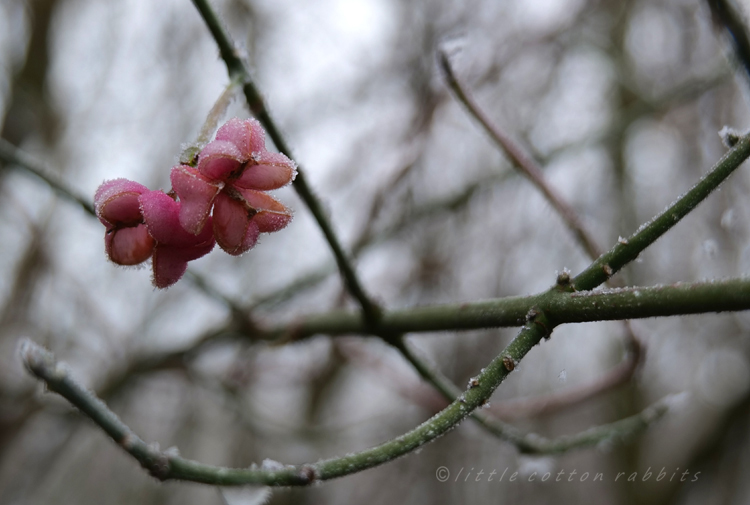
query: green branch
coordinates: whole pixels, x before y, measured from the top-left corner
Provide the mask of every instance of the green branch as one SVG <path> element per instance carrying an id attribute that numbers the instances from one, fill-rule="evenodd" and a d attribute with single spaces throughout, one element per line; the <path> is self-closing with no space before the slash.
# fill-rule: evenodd
<path id="1" fill-rule="evenodd" d="M 156 445 L 147 443 L 136 434 L 96 396 L 73 379 L 67 366 L 58 362 L 52 354 L 31 341 L 24 341 L 19 352 L 29 372 L 46 383 L 48 389 L 64 397 L 95 423 L 125 451 L 133 457 L 153 476 L 161 480 L 183 480 L 222 486 L 254 484 L 274 486 L 302 486 L 351 474 L 392 460 L 438 437 L 462 419 L 480 398 L 474 391 L 481 389 L 479 385 L 442 413 L 435 416 L 414 430 L 383 445 L 360 452 L 311 464 L 295 465 L 273 464 L 265 467 L 231 468 L 207 465 L 181 457 L 176 450 L 160 451 Z M 528 452 L 556 453 L 635 433 L 655 420 L 666 411 L 666 403 L 660 402 L 636 416 L 575 435 L 553 440 L 540 439 L 530 445 Z M 486 374 L 487 378 L 499 376 L 494 369 Z M 508 371 L 500 361 L 502 370 Z"/>
<path id="2" fill-rule="evenodd" d="M 611 423 L 593 427 L 576 434 L 563 436 L 553 439 L 548 439 L 541 437 L 534 440 L 533 449 L 525 452 L 532 454 L 561 454 L 573 449 L 595 446 L 603 443 L 608 444 L 628 441 L 638 433 L 643 431 L 663 416 L 671 407 L 676 398 L 680 398 L 680 394 L 666 397 L 644 409 L 643 411 L 628 417 Z"/>
<path id="3" fill-rule="evenodd" d="M 460 303 L 418 307 L 383 312 L 378 330 L 389 333 L 403 333 L 466 330 L 500 327 L 515 327 L 523 324 L 531 311 L 545 312 L 554 325 L 571 323 L 672 316 L 716 312 L 750 310 L 750 279 L 731 279 L 714 282 L 682 283 L 649 287 L 624 288 L 591 292 L 562 292 L 555 289 L 543 294 L 523 297 L 509 297 L 477 302 Z M 316 335 L 371 334 L 370 330 L 355 311 L 332 311 L 299 319 L 291 323 L 261 330 L 248 336 L 264 340 L 296 340 Z"/>
<path id="4" fill-rule="evenodd" d="M 239 79 L 243 84 L 243 90 L 249 107 L 254 116 L 260 121 L 269 136 L 279 150 L 290 158 L 294 159 L 290 149 L 275 122 L 270 115 L 260 92 L 256 86 L 246 66 L 237 53 L 234 44 L 207 0 L 192 0 L 205 22 L 219 48 L 221 56 L 227 67 L 230 79 Z M 307 182 L 304 170 L 298 166 L 297 175 L 293 183 L 294 188 L 310 210 L 329 244 L 348 290 L 361 306 L 364 318 L 371 327 L 376 327 L 380 312 L 379 308 L 368 296 L 346 254 L 325 212 L 322 204 Z"/>
<path id="5" fill-rule="evenodd" d="M 628 263 L 636 259 L 639 254 L 676 224 L 699 204 L 745 161 L 750 154 L 750 136 L 744 135 L 697 184 L 657 216 L 642 226 L 629 238 L 620 240 L 612 249 L 598 258 L 594 263 L 572 280 L 576 290 L 589 290 L 601 284 Z"/>
<path id="6" fill-rule="evenodd" d="M 310 484 L 313 476 L 301 468 L 289 468 L 269 470 L 259 469 L 235 469 L 214 467 L 182 458 L 172 451 L 160 451 L 157 446 L 148 444 L 139 437 L 112 412 L 100 399 L 73 379 L 66 365 L 57 362 L 52 354 L 31 341 L 24 341 L 21 347 L 20 353 L 26 367 L 35 376 L 44 381 L 48 389 L 61 395 L 93 421 L 121 447 L 138 461 L 153 476 L 161 480 L 178 479 L 220 485 L 255 484 L 278 485 L 288 486 Z"/>
<path id="7" fill-rule="evenodd" d="M 549 439 L 533 433 L 525 434 L 513 426 L 490 415 L 480 408 L 471 414 L 473 419 L 495 436 L 512 444 L 525 454 L 556 454 L 591 446 L 606 441 L 615 441 L 626 440 L 647 427 L 666 413 L 668 405 L 665 399 L 630 417 L 608 424 L 595 427 L 576 434 Z M 421 376 L 429 382 L 450 402 L 460 398 L 461 392 L 456 386 L 408 347 L 402 338 L 396 345 L 406 359 L 411 363 Z M 468 386 L 473 385 L 473 378 Z"/>
<path id="8" fill-rule="evenodd" d="M 31 373 L 45 382 L 48 389 L 61 395 L 88 416 L 108 434 L 113 440 L 136 459 L 154 476 L 162 480 L 176 479 L 219 485 L 262 484 L 272 486 L 286 486 L 305 485 L 320 480 L 327 480 L 358 472 L 396 459 L 441 436 L 463 420 L 471 412 L 484 403 L 494 390 L 512 369 L 502 357 L 497 358 L 485 368 L 480 380 L 462 396 L 441 412 L 409 432 L 383 444 L 360 452 L 307 465 L 281 466 L 277 469 L 237 469 L 211 466 L 183 458 L 168 451 L 160 451 L 143 441 L 95 396 L 72 378 L 66 366 L 57 362 L 52 354 L 30 341 L 25 341 L 21 349 L 21 356 L 26 366 Z M 517 339 L 509 348 L 512 355 L 523 355 L 534 346 Z"/>

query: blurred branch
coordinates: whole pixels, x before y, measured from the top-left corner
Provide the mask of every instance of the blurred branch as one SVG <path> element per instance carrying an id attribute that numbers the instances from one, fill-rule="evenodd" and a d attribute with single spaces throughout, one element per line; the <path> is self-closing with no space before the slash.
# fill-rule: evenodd
<path id="1" fill-rule="evenodd" d="M 632 378 L 642 358 L 642 350 L 638 340 L 627 340 L 628 347 L 621 362 L 591 382 L 565 389 L 557 393 L 529 398 L 519 398 L 493 401 L 491 406 L 485 405 L 488 413 L 497 418 L 505 421 L 522 418 L 532 418 L 557 412 L 577 405 L 627 382 Z M 438 412 L 448 404 L 444 395 L 431 385 L 429 374 L 419 373 L 421 379 L 403 374 L 397 367 L 387 364 L 384 359 L 375 358 L 350 342 L 344 348 L 349 359 L 354 360 L 359 367 L 372 369 L 375 374 L 385 379 L 405 397 L 431 412 Z M 431 367 L 428 361 L 422 358 L 425 369 L 429 372 Z"/>
<path id="2" fill-rule="evenodd" d="M 381 190 L 376 193 L 371 202 L 365 223 L 360 230 L 352 245 L 352 255 L 355 257 L 366 245 L 372 241 L 374 224 L 386 201 L 387 196 L 399 186 L 416 165 L 416 160 L 412 160 L 404 165 Z"/>
<path id="3" fill-rule="evenodd" d="M 234 327 L 238 328 L 242 331 L 253 331 L 255 324 L 252 317 L 251 311 L 242 307 L 240 303 L 237 302 L 229 296 L 221 292 L 208 281 L 205 277 L 189 268 L 185 278 L 191 282 L 206 295 L 223 304 L 230 310 L 232 318 L 232 322 L 226 326 L 227 329 Z"/>
<path id="4" fill-rule="evenodd" d="M 583 140 L 559 147 L 551 151 L 544 156 L 544 162 L 571 150 L 594 145 L 603 142 L 612 143 L 621 141 L 627 130 L 635 121 L 644 116 L 663 114 L 673 108 L 700 98 L 705 93 L 726 82 L 730 74 L 724 66 L 705 76 L 688 80 L 654 97 L 647 97 L 640 93 L 636 86 L 627 83 L 625 79 L 620 79 L 621 85 L 639 98 L 625 109 L 622 114 L 616 115 L 605 130 Z"/>
<path id="5" fill-rule="evenodd" d="M 714 22 L 719 26 L 725 28 L 733 42 L 734 49 L 738 59 L 744 68 L 748 78 L 750 78 L 750 41 L 745 24 L 739 11 L 731 0 L 707 0 Z"/>
<path id="6" fill-rule="evenodd" d="M 161 370 L 178 369 L 187 369 L 190 358 L 197 354 L 200 349 L 218 341 L 230 331 L 222 326 L 218 328 L 204 333 L 186 347 L 155 354 L 136 356 L 128 360 L 125 366 L 108 375 L 106 379 L 96 390 L 96 394 L 104 399 L 115 395 L 131 382 L 133 378 L 141 374 L 150 373 Z"/>
<path id="7" fill-rule="evenodd" d="M 625 382 L 631 378 L 638 365 L 640 345 L 633 334 L 629 324 L 625 323 L 629 346 L 635 348 L 636 352 L 629 353 L 626 361 L 602 378 L 593 383 L 562 394 L 517 401 L 512 404 L 503 405 L 502 410 L 506 415 L 519 417 L 539 414 L 574 405 Z M 353 251 L 357 251 L 368 243 L 372 235 L 371 229 L 375 218 L 384 202 L 385 195 L 397 185 L 413 167 L 412 162 L 398 172 L 391 182 L 373 199 L 367 222 L 354 243 Z M 396 347 L 415 368 L 421 376 L 439 390 L 449 402 L 454 400 L 459 393 L 449 394 L 450 390 L 440 386 L 435 379 L 441 375 L 437 370 L 433 371 L 426 361 L 418 361 L 414 355 L 408 351 L 403 342 L 403 334 L 397 337 L 389 336 L 384 340 L 396 342 Z M 501 422 L 477 411 L 471 415 L 493 434 L 507 441 L 506 433 L 513 431 L 513 426 L 503 426 Z M 552 446 L 551 442 L 539 445 L 540 437 L 534 435 L 508 440 L 527 451 L 546 452 L 543 447 Z M 546 194 L 554 194 L 547 184 L 540 170 L 532 164 L 523 174 L 531 170 L 535 181 L 541 182 L 543 188 L 547 188 Z M 511 145 L 515 152 L 522 154 L 522 159 L 531 160 L 530 156 L 524 154 L 520 147 Z M 573 209 L 568 206 L 562 198 L 558 197 L 556 201 L 566 206 L 572 216 L 576 217 Z M 582 226 L 573 230 L 591 238 Z M 588 248 L 584 241 L 583 246 L 590 255 L 597 252 Z M 443 379 L 444 383 L 456 389 L 447 379 Z M 460 85 L 454 78 L 453 82 L 460 91 Z M 477 107 L 476 112 L 482 114 Z M 597 256 L 591 256 L 592 261 Z"/>
<path id="8" fill-rule="evenodd" d="M 364 239 L 356 241 L 352 248 L 352 255 L 355 259 L 365 250 L 398 234 L 404 230 L 440 213 L 455 211 L 466 206 L 479 191 L 497 183 L 506 180 L 514 172 L 506 172 L 500 175 L 493 175 L 479 180 L 467 186 L 457 194 L 427 202 L 413 209 L 379 232 L 370 232 Z M 257 298 L 250 304 L 250 311 L 265 305 L 280 303 L 287 300 L 307 289 L 316 286 L 336 271 L 335 265 L 321 265 L 307 273 L 303 274 L 286 285 L 278 289 Z"/>
<path id="9" fill-rule="evenodd" d="M 512 162 L 543 194 L 546 199 L 562 218 L 591 258 L 596 258 L 601 254 L 598 247 L 593 239 L 583 226 L 576 212 L 545 180 L 541 167 L 515 142 L 495 125 L 490 120 L 464 88 L 455 75 L 449 59 L 444 50 L 438 50 L 438 56 L 446 81 L 458 99 L 471 115 L 477 120 L 499 148 L 510 158 Z"/>
<path id="10" fill-rule="evenodd" d="M 3 165 L 14 166 L 34 175 L 39 178 L 65 199 L 78 205 L 91 215 L 94 216 L 95 212 L 89 198 L 84 198 L 75 191 L 70 188 L 58 177 L 27 154 L 4 139 L 0 138 L 0 159 L 3 163 Z"/>
<path id="11" fill-rule="evenodd" d="M 249 71 L 239 56 L 231 39 L 207 0 L 192 0 L 208 27 L 219 48 L 221 56 L 227 67 L 230 78 L 241 80 L 248 105 L 251 111 L 261 123 L 280 152 L 294 159 L 290 149 L 276 124 L 270 115 L 260 92 L 256 86 Z M 307 182 L 304 170 L 298 166 L 297 176 L 293 183 L 294 188 L 310 210 L 324 235 L 335 257 L 339 269 L 349 292 L 361 304 L 363 317 L 370 326 L 375 327 L 380 316 L 380 309 L 368 296 L 329 221 L 322 204 Z"/>

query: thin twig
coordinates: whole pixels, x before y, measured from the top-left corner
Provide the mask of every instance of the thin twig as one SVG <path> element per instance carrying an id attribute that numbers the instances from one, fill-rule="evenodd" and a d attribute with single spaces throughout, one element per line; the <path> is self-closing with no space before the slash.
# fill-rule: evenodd
<path id="1" fill-rule="evenodd" d="M 518 398 L 493 401 L 486 411 L 496 418 L 505 421 L 542 416 L 568 409 L 627 382 L 631 379 L 640 362 L 641 349 L 637 340 L 635 345 L 627 351 L 622 361 L 599 377 L 590 382 L 555 393 L 527 398 Z M 438 412 L 451 402 L 430 382 L 431 376 L 420 375 L 424 382 L 418 380 L 408 381 L 395 367 L 390 366 L 381 359 L 374 358 L 357 347 L 349 344 L 346 348 L 347 355 L 356 360 L 358 365 L 371 368 L 387 379 L 408 398 L 431 412 Z M 423 365 L 428 371 L 433 366 L 426 359 L 421 358 Z"/>
<path id="2" fill-rule="evenodd" d="M 213 330 L 206 331 L 186 347 L 144 356 L 137 356 L 129 359 L 125 367 L 116 370 L 108 375 L 104 382 L 96 388 L 96 394 L 102 398 L 109 398 L 115 395 L 131 382 L 134 377 L 147 373 L 151 373 L 155 371 L 173 369 L 186 369 L 191 359 L 195 357 L 202 349 L 219 341 L 228 334 L 227 330 L 221 326 Z"/>
<path id="3" fill-rule="evenodd" d="M 658 215 L 642 226 L 631 236 L 626 239 L 619 240 L 617 244 L 572 280 L 573 286 L 579 290 L 590 290 L 603 283 L 627 264 L 636 259 L 639 254 L 680 221 L 706 198 L 750 156 L 750 136 L 745 135 L 728 151 L 701 180 Z"/>
<path id="4" fill-rule="evenodd" d="M 219 48 L 221 56 L 227 67 L 230 79 L 239 79 L 243 84 L 243 88 L 248 105 L 251 111 L 263 125 L 267 133 L 280 152 L 294 159 L 290 149 L 275 122 L 270 115 L 260 92 L 256 86 L 246 65 L 240 58 L 230 37 L 207 0 L 192 0 L 205 22 Z M 364 319 L 373 328 L 377 326 L 380 310 L 367 294 L 341 244 L 325 212 L 322 204 L 307 182 L 304 170 L 298 165 L 297 176 L 293 183 L 294 188 L 310 210 L 329 244 L 348 290 L 361 306 Z"/>
<path id="5" fill-rule="evenodd" d="M 470 95 L 457 77 L 445 51 L 440 50 L 438 55 L 445 78 L 449 86 L 458 99 L 471 115 L 479 122 L 495 143 L 511 160 L 516 168 L 528 178 L 541 192 L 567 225 L 591 260 L 595 260 L 600 254 L 600 250 L 573 208 L 547 183 L 540 166 L 526 150 L 492 122 Z M 534 405 L 548 405 L 547 412 L 565 406 L 565 400 L 576 403 L 584 400 L 583 392 L 588 392 L 591 396 L 601 393 L 631 377 L 637 365 L 637 361 L 620 373 L 606 377 L 608 380 L 579 391 L 575 394 L 557 398 L 549 397 L 541 399 L 544 403 L 525 403 L 532 410 L 539 410 Z M 629 324 L 624 322 L 626 337 L 631 346 L 639 346 Z M 520 408 L 516 412 L 522 412 L 526 409 Z"/>
<path id="6" fill-rule="evenodd" d="M 372 199 L 366 220 L 352 244 L 352 255 L 356 257 L 356 252 L 362 250 L 372 239 L 374 224 L 384 205 L 387 197 L 391 192 L 395 190 L 408 174 L 412 171 L 416 164 L 414 159 L 400 168 L 392 178 Z"/>
<path id="7" fill-rule="evenodd" d="M 180 163 L 188 165 L 195 166 L 199 152 L 210 140 L 212 133 L 217 129 L 219 122 L 224 117 L 229 106 L 234 98 L 241 83 L 239 79 L 232 79 L 227 85 L 210 110 L 196 140 L 191 144 L 184 148 L 180 156 Z"/>
<path id="8" fill-rule="evenodd" d="M 48 389 L 61 395 L 91 419 L 124 450 L 136 459 L 153 476 L 161 480 L 185 480 L 217 485 L 263 484 L 273 486 L 298 486 L 348 475 L 390 460 L 403 454 L 403 447 L 418 446 L 425 442 L 408 439 L 406 435 L 388 444 L 387 451 L 378 450 L 384 446 L 312 464 L 294 465 L 277 464 L 259 468 L 252 466 L 248 469 L 217 467 L 182 458 L 176 450 L 160 451 L 157 445 L 148 444 L 137 435 L 93 393 L 82 386 L 74 379 L 65 364 L 57 362 L 53 354 L 27 339 L 22 345 L 20 352 L 25 365 L 32 374 L 45 382 Z M 503 437 L 514 441 L 524 452 L 534 454 L 548 454 L 565 452 L 574 449 L 627 438 L 642 430 L 666 413 L 669 404 L 666 399 L 651 406 L 639 414 L 610 424 L 590 429 L 578 434 L 550 440 L 537 436 L 520 436 L 515 428 L 494 422 L 490 425 L 493 430 L 501 430 Z M 437 423 L 437 416 L 420 427 L 422 432 L 430 433 L 430 426 Z"/>
<path id="9" fill-rule="evenodd" d="M 65 199 L 78 205 L 91 215 L 95 215 L 94 208 L 89 198 L 85 198 L 69 187 L 58 177 L 40 163 L 35 160 L 29 155 L 4 139 L 0 138 L 0 161 L 12 167 L 14 166 L 34 175 L 43 181 Z"/>
<path id="10" fill-rule="evenodd" d="M 501 150 L 506 153 L 514 165 L 542 192 L 544 196 L 573 232 L 589 256 L 593 259 L 600 255 L 600 250 L 591 236 L 585 229 L 574 209 L 546 182 L 541 168 L 532 157 L 527 154 L 518 144 L 496 126 L 490 120 L 464 88 L 456 76 L 446 53 L 441 49 L 438 54 L 442 70 L 451 89 L 461 103 L 467 110 L 481 125 Z"/>
<path id="11" fill-rule="evenodd" d="M 439 198 L 421 205 L 410 211 L 407 216 L 402 216 L 397 222 L 393 223 L 376 233 L 371 233 L 362 241 L 356 240 L 352 248 L 352 257 L 356 258 L 364 251 L 377 244 L 393 237 L 408 228 L 417 225 L 423 220 L 444 212 L 452 212 L 465 207 L 480 190 L 485 189 L 505 180 L 507 177 L 516 173 L 509 171 L 499 175 L 494 175 L 472 183 L 456 194 L 443 198 Z M 248 310 L 253 310 L 262 306 L 280 303 L 300 294 L 305 290 L 314 287 L 336 272 L 335 264 L 323 264 L 298 277 L 289 283 L 273 291 L 258 297 L 251 302 Z"/>
<path id="12" fill-rule="evenodd" d="M 174 451 L 160 451 L 156 446 L 147 444 L 126 425 L 96 396 L 73 379 L 67 367 L 57 361 L 51 353 L 30 341 L 24 341 L 20 351 L 25 365 L 32 374 L 44 381 L 48 389 L 61 395 L 91 419 L 120 446 L 137 460 L 152 475 L 161 480 L 186 480 L 217 485 L 231 485 L 260 484 L 276 486 L 291 486 L 308 485 L 321 480 L 327 480 L 358 472 L 392 460 L 414 450 L 444 433 L 464 418 L 480 401 L 475 389 L 471 403 L 457 403 L 408 433 L 379 446 L 356 453 L 311 464 L 299 465 L 285 465 L 277 464 L 241 469 L 217 467 L 182 458 Z M 494 373 L 502 372 L 495 364 Z"/>

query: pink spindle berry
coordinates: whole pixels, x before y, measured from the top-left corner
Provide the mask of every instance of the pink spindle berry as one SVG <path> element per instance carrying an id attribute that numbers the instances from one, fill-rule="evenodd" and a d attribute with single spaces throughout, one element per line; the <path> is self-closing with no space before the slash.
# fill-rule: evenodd
<path id="1" fill-rule="evenodd" d="M 229 254 L 239 255 L 249 250 L 256 244 L 259 233 L 278 231 L 290 222 L 292 214 L 283 204 L 262 192 L 280 188 L 291 182 L 296 174 L 295 164 L 283 154 L 270 152 L 265 149 L 265 134 L 258 121 L 251 119 L 242 121 L 236 118 L 229 121 L 218 130 L 215 140 L 206 145 L 199 155 L 197 169 L 181 166 L 172 169 L 172 184 L 182 204 L 179 221 L 185 229 L 193 232 L 201 227 L 213 206 L 213 228 L 217 243 Z"/>
<path id="2" fill-rule="evenodd" d="M 172 168 L 170 176 L 173 189 L 178 196 L 181 204 L 179 216 L 180 225 L 186 230 L 193 234 L 197 234 L 204 229 L 205 224 L 211 212 L 214 200 L 224 186 L 223 182 L 215 182 L 200 173 L 197 169 L 184 165 L 180 165 Z"/>
<path id="3" fill-rule="evenodd" d="M 156 242 L 153 254 L 153 284 L 159 288 L 165 288 L 177 282 L 186 271 L 188 262 L 208 254 L 213 248 L 215 244 L 209 217 L 204 227 L 196 236 L 188 232 L 180 226 L 179 218 L 181 205 L 168 195 L 160 191 L 151 191 L 140 196 L 140 201 L 144 219 L 149 232 Z"/>
<path id="4" fill-rule="evenodd" d="M 139 198 L 141 194 L 150 191 L 146 187 L 135 182 L 124 179 L 116 179 L 104 182 L 96 192 L 94 203 L 97 217 L 107 228 L 105 236 L 105 250 L 110 260 L 119 265 L 136 265 L 145 261 L 151 257 L 155 244 L 144 223 L 140 208 Z"/>

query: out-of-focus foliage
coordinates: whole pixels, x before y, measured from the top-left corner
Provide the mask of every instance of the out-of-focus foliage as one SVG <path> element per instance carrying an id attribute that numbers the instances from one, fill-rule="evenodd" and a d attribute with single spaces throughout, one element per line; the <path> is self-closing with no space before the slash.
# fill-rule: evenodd
<path id="1" fill-rule="evenodd" d="M 531 293 L 547 288 L 565 266 L 577 274 L 587 259 L 561 221 L 450 96 L 436 65 L 436 48 L 446 48 L 459 75 L 489 116 L 533 151 L 554 187 L 574 206 L 603 248 L 628 234 L 687 189 L 724 151 L 716 132 L 727 124 L 743 129 L 748 124 L 748 80 L 734 70 L 725 40 L 712 27 L 706 6 L 696 0 L 600 2 L 582 0 L 474 1 L 227 0 L 215 4 L 254 69 L 259 85 L 346 245 L 354 244 L 366 229 L 370 238 L 357 263 L 365 284 L 388 308 Z M 246 467 L 265 458 L 296 464 L 364 448 L 393 437 L 427 418 L 439 404 L 397 353 L 373 339 L 323 337 L 281 348 L 228 339 L 142 373 L 152 355 L 187 347 L 231 315 L 226 306 L 185 280 L 163 293 L 152 290 L 148 271 L 117 268 L 104 256 L 101 224 L 22 171 L 1 171 L 0 186 L 0 503 L 224 503 L 214 488 L 154 481 L 102 434 L 63 403 L 43 395 L 23 371 L 14 350 L 20 337 L 31 336 L 57 353 L 143 437 L 207 463 Z M 384 503 L 578 503 L 695 503 L 750 495 L 742 472 L 750 462 L 747 422 L 750 393 L 749 318 L 744 313 L 641 321 L 633 326 L 648 348 L 645 362 L 633 383 L 557 415 L 515 422 L 521 429 L 555 436 L 623 418 L 668 393 L 689 391 L 692 399 L 631 444 L 572 453 L 553 458 L 527 458 L 468 422 L 436 443 L 394 463 L 312 489 L 275 491 L 271 502 Z M 0 109 L 2 136 L 45 162 L 81 194 L 92 195 L 102 180 L 125 176 L 154 188 L 169 188 L 169 171 L 227 83 L 227 73 L 198 14 L 188 1 L 8 0 L 0 3 Z M 722 189 L 621 273 L 622 283 L 646 285 L 742 275 L 750 266 L 750 175 L 742 168 Z M 317 227 L 293 191 L 286 187 L 276 195 L 297 210 L 292 224 L 240 258 L 211 254 L 190 265 L 209 285 L 239 303 L 251 303 L 309 273 L 331 267 L 332 257 Z M 611 323 L 561 327 L 497 391 L 493 402 L 559 392 L 594 380 L 622 359 L 621 326 Z M 492 331 L 410 337 L 450 377 L 462 385 L 507 343 L 513 332 Z M 253 312 L 263 320 L 292 320 L 296 315 L 350 304 L 334 275 L 314 287 Z M 244 102 L 236 100 L 229 114 L 247 118 Z M 534 471 L 554 475 L 548 482 L 527 481 Z M 445 205 L 480 180 L 470 197 Z M 452 473 L 447 483 L 435 478 L 441 465 Z M 580 480 L 582 473 L 603 473 L 602 481 Z M 656 482 L 662 467 L 670 476 Z"/>

